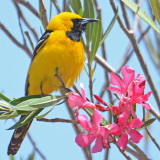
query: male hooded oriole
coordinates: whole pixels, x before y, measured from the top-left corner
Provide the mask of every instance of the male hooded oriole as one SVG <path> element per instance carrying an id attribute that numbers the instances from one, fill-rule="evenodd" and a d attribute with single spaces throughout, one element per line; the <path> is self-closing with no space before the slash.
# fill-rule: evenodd
<path id="1" fill-rule="evenodd" d="M 83 18 L 76 14 L 68 12 L 63 12 L 53 18 L 48 25 L 45 32 L 39 40 L 37 45 L 34 51 L 33 57 L 29 68 L 27 77 L 25 91 L 25 95 L 36 95 L 41 94 L 47 95 L 55 91 L 59 90 L 59 87 L 61 84 L 60 80 L 55 76 L 58 69 L 58 74 L 63 81 L 66 87 L 69 87 L 73 86 L 74 82 L 80 74 L 84 66 L 85 56 L 84 52 L 83 45 L 80 39 L 82 31 L 85 31 L 87 23 L 99 21 L 95 19 L 91 19 Z M 15 155 L 20 147 L 21 144 L 32 122 L 31 120 L 30 122 L 23 126 L 16 129 L 15 130 L 9 145 L 8 150 L 8 155 Z"/>

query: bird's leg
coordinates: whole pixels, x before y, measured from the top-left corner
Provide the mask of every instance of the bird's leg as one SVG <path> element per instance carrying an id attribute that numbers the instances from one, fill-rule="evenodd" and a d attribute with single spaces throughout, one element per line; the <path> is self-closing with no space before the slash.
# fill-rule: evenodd
<path id="1" fill-rule="evenodd" d="M 61 83 L 62 84 L 62 88 L 64 88 L 64 90 L 68 92 L 71 91 L 69 88 L 66 88 L 64 83 L 62 79 L 59 75 L 58 72 L 58 68 L 56 68 L 56 71 L 55 78 L 56 76 Z"/>
<path id="2" fill-rule="evenodd" d="M 46 96 L 43 92 L 42 88 L 42 84 L 40 85 L 41 97 L 45 97 Z"/>
<path id="3" fill-rule="evenodd" d="M 58 68 L 56 68 L 56 74 L 55 75 L 61 83 L 63 85 L 61 86 L 65 88 L 65 85 L 62 79 L 59 75 L 58 72 Z"/>

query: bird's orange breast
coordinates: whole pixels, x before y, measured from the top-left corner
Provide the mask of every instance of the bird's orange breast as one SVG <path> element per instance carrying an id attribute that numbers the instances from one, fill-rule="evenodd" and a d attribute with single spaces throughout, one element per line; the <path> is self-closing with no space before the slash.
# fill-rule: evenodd
<path id="1" fill-rule="evenodd" d="M 51 92 L 59 90 L 60 89 L 56 86 L 61 86 L 61 83 L 55 75 L 56 73 L 56 68 L 58 68 L 58 73 L 61 78 L 63 81 L 66 87 L 71 87 L 77 79 L 84 66 L 85 57 L 84 52 L 83 46 L 81 41 L 77 42 L 70 39 L 66 36 L 66 32 L 64 31 L 57 30 L 57 31 L 52 32 L 48 39 L 46 41 L 43 46 L 38 52 L 31 64 L 28 73 L 28 83 L 29 81 L 28 93 L 29 95 L 40 94 L 41 94 L 40 87 L 42 84 L 42 90 L 44 94 L 50 94 Z"/>

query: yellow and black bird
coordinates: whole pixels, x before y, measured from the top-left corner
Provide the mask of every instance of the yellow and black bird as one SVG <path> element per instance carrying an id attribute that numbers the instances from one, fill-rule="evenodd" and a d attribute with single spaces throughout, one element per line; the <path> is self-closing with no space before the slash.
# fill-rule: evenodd
<path id="1" fill-rule="evenodd" d="M 59 90 L 59 87 L 61 84 L 60 80 L 55 76 L 58 69 L 58 74 L 63 81 L 66 87 L 71 87 L 77 79 L 81 72 L 84 66 L 85 56 L 82 42 L 80 41 L 81 33 L 86 30 L 86 25 L 91 22 L 95 22 L 99 20 L 93 19 L 83 18 L 76 14 L 68 12 L 63 12 L 56 16 L 52 19 L 47 27 L 45 32 L 39 40 L 34 52 L 33 58 L 28 72 L 25 91 L 25 95 L 35 95 L 42 94 L 47 95 L 55 91 Z M 16 129 L 13 135 L 8 148 L 8 155 L 15 155 L 20 147 L 23 140 L 32 122 L 31 120 L 29 123 L 23 126 Z"/>

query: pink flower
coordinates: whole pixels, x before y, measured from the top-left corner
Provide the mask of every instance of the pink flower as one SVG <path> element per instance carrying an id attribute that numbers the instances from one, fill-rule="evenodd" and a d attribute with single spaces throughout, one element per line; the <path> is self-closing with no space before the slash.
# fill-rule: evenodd
<path id="1" fill-rule="evenodd" d="M 118 121 L 119 125 L 115 124 L 117 123 L 112 124 L 111 132 L 110 133 L 116 136 L 120 136 L 120 135 L 122 136 L 118 139 L 117 144 L 118 144 L 120 148 L 125 149 L 127 145 L 128 141 L 128 135 L 130 135 L 131 139 L 134 143 L 139 143 L 143 136 L 137 131 L 135 129 L 137 129 L 141 127 L 144 123 L 138 118 L 135 118 L 130 121 L 127 124 L 128 117 L 129 119 L 128 114 L 127 115 L 125 111 L 123 114 L 122 112 L 122 114 L 118 116 Z M 134 129 L 133 129 L 131 128 L 136 128 Z"/>
<path id="2" fill-rule="evenodd" d="M 152 92 L 151 91 L 146 94 L 142 94 L 144 93 L 145 86 L 145 82 L 146 82 L 145 78 L 140 75 L 142 74 L 138 74 L 136 79 L 135 76 L 135 71 L 131 68 L 128 66 L 124 66 L 122 69 L 122 75 L 123 79 L 122 80 L 117 76 L 113 73 L 111 73 L 111 83 L 112 85 L 116 85 L 118 87 L 108 87 L 107 89 L 111 91 L 121 95 L 119 105 L 118 107 L 111 108 L 112 112 L 114 112 L 116 110 L 117 113 L 127 112 L 129 114 L 130 110 L 134 117 L 136 117 L 133 107 L 133 105 L 137 103 L 141 105 L 145 108 L 149 110 L 150 108 L 149 104 L 145 102 L 147 102 Z M 114 111 L 113 110 L 114 108 Z"/>
<path id="3" fill-rule="evenodd" d="M 90 123 L 88 119 L 85 115 L 77 115 L 77 118 L 78 124 L 79 122 L 82 127 L 82 128 L 89 132 L 88 134 L 82 134 L 82 133 L 77 135 L 75 141 L 79 146 L 83 148 L 90 145 L 96 139 L 95 144 L 92 149 L 92 153 L 94 153 L 102 151 L 103 147 L 110 147 L 108 143 L 111 139 L 111 137 L 110 136 L 108 142 L 107 139 L 109 135 L 109 130 L 106 128 L 102 126 L 100 126 L 100 123 L 103 119 L 102 115 L 96 110 L 94 110 L 92 119 L 93 123 L 93 124 Z"/>
<path id="4" fill-rule="evenodd" d="M 150 94 L 151 96 L 152 91 L 150 91 L 146 94 L 143 95 L 145 87 L 145 82 L 146 82 L 145 78 L 140 75 L 142 74 L 138 74 L 136 79 L 132 82 L 132 88 L 129 92 L 129 96 L 131 97 L 132 104 L 136 104 L 137 103 L 141 105 L 145 108 L 149 110 L 150 110 L 150 107 L 148 103 L 145 103 L 148 101 Z"/>
<path id="5" fill-rule="evenodd" d="M 87 102 L 86 95 L 86 90 L 85 92 L 84 87 L 82 83 L 80 84 L 81 90 L 81 92 L 82 96 L 81 96 L 78 94 L 74 92 L 71 92 L 68 99 L 69 106 L 72 108 L 77 106 L 79 111 L 80 108 L 90 108 L 95 109 L 95 105 L 92 103 L 88 101 Z"/>
<path id="6" fill-rule="evenodd" d="M 117 76 L 113 73 L 111 71 L 111 84 L 116 86 L 118 87 L 111 87 L 113 86 L 106 88 L 109 90 L 115 93 L 122 95 L 122 94 L 126 95 L 128 88 L 132 81 L 134 80 L 135 76 L 135 71 L 131 68 L 129 66 L 126 66 L 122 67 L 122 75 L 123 79 L 122 80 Z"/>

